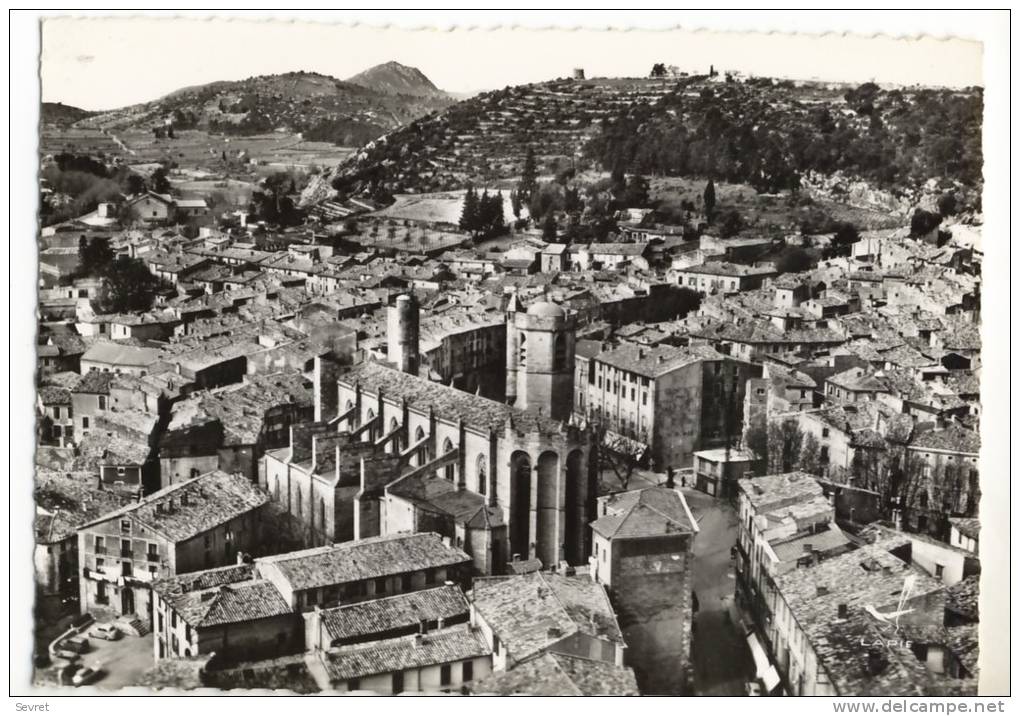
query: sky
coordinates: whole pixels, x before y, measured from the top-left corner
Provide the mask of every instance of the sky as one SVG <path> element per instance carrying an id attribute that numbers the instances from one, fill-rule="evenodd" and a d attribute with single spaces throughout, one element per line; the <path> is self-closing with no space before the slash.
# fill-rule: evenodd
<path id="1" fill-rule="evenodd" d="M 244 19 L 60 18 L 43 20 L 41 62 L 42 101 L 61 102 L 89 110 L 111 109 L 156 99 L 182 87 L 298 70 L 313 71 L 343 79 L 377 64 L 392 60 L 421 69 L 440 89 L 465 93 L 568 76 L 574 67 L 582 67 L 588 76 L 645 76 L 658 61 L 687 71 L 734 70 L 758 76 L 958 87 L 982 84 L 982 44 L 974 41 L 925 37 L 908 40 L 883 37 L 673 30 L 424 29 L 419 30 L 297 21 L 259 21 Z"/>

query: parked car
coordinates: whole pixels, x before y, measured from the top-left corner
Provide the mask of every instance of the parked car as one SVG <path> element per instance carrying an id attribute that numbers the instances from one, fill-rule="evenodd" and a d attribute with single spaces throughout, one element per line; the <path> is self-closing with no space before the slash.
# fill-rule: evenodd
<path id="1" fill-rule="evenodd" d="M 94 681 L 100 676 L 101 672 L 98 667 L 81 666 L 73 674 L 71 681 L 74 686 L 80 686 L 88 684 Z"/>
<path id="2" fill-rule="evenodd" d="M 98 624 L 88 631 L 89 635 L 96 638 L 112 641 L 120 638 L 122 634 L 115 624 Z"/>
<path id="3" fill-rule="evenodd" d="M 73 660 L 77 659 L 80 655 L 89 651 L 90 646 L 88 638 L 80 637 L 71 637 L 62 641 L 56 648 L 56 655 L 66 659 Z"/>

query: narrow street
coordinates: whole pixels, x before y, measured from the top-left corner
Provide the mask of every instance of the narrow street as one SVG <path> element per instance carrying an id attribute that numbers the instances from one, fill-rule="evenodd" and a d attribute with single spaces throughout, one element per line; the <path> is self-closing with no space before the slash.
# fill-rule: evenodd
<path id="1" fill-rule="evenodd" d="M 700 531 L 695 541 L 694 588 L 699 604 L 699 612 L 695 615 L 692 649 L 694 692 L 698 695 L 740 695 L 744 693 L 744 684 L 754 671 L 748 646 L 731 619 L 730 612 L 736 582 L 729 552 L 736 539 L 737 517 L 729 504 L 692 489 L 684 489 L 687 501 L 699 524 Z"/>

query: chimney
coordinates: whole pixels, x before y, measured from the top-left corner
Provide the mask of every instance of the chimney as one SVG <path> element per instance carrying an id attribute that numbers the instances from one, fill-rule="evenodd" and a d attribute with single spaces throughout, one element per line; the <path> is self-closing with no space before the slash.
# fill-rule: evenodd
<path id="1" fill-rule="evenodd" d="M 437 621 L 437 630 L 442 630 L 445 626 L 445 620 L 443 617 L 439 617 Z"/>
<path id="2" fill-rule="evenodd" d="M 827 586 L 821 585 L 816 585 L 816 596 L 824 596 L 828 594 L 829 590 Z"/>
<path id="3" fill-rule="evenodd" d="M 240 549 L 237 553 L 236 558 L 236 564 L 238 565 L 242 565 L 245 563 L 244 560 L 244 554 Z"/>

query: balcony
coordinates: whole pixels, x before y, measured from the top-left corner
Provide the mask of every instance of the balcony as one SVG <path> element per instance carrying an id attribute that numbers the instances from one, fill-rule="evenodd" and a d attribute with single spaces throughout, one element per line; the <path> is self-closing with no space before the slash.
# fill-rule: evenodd
<path id="1" fill-rule="evenodd" d="M 160 558 L 158 553 L 150 552 L 146 554 L 146 559 L 150 562 L 159 562 Z"/>
<path id="2" fill-rule="evenodd" d="M 120 557 L 129 559 L 133 558 L 133 550 L 129 548 L 121 548 L 119 552 Z"/>

